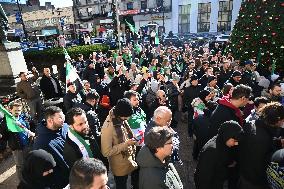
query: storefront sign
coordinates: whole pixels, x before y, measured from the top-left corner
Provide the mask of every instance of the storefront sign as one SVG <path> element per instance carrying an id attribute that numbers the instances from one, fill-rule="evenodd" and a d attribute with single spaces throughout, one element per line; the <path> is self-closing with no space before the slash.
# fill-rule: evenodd
<path id="1" fill-rule="evenodd" d="M 138 9 L 134 9 L 136 10 L 121 10 L 119 11 L 119 15 L 130 15 L 139 14 L 140 10 Z"/>

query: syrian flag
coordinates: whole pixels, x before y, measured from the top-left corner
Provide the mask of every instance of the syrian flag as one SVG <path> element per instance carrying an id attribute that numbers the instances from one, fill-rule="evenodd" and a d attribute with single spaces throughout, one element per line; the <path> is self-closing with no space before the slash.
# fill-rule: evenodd
<path id="1" fill-rule="evenodd" d="M 63 49 L 66 61 L 67 61 L 66 68 L 66 93 L 68 88 L 67 85 L 70 83 L 75 83 L 77 92 L 81 90 L 83 88 L 83 84 L 78 74 L 77 75 L 77 71 L 71 63 L 71 59 L 66 49 L 63 46 Z"/>
<path id="2" fill-rule="evenodd" d="M 35 136 L 35 134 L 27 128 L 20 123 L 11 113 L 0 104 L 0 112 L 2 112 L 5 116 L 7 128 L 8 130 L 15 133 L 24 132 L 28 133 L 29 136 Z"/>
<path id="3" fill-rule="evenodd" d="M 125 20 L 125 21 L 131 32 L 133 32 L 133 34 L 136 33 L 138 35 L 137 31 L 136 31 L 135 27 Z"/>
<path id="4" fill-rule="evenodd" d="M 158 45 L 160 44 L 160 40 L 157 33 L 156 32 L 155 40 L 155 44 Z"/>

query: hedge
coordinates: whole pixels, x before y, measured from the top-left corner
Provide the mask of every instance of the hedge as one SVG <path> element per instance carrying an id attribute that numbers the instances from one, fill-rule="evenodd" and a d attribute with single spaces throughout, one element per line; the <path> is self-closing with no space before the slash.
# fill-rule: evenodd
<path id="1" fill-rule="evenodd" d="M 45 63 L 64 62 L 64 57 L 63 48 L 51 48 L 53 49 L 49 49 L 41 51 L 35 51 L 25 52 L 23 53 L 25 58 L 26 62 L 33 62 L 34 64 L 43 63 Z M 86 58 L 95 51 L 101 51 L 105 52 L 109 50 L 109 47 L 106 45 L 84 45 L 86 46 L 81 46 L 71 47 L 66 49 L 69 55 L 72 59 L 77 59 L 75 58 L 79 55 L 77 54 L 83 54 L 85 58 Z"/>

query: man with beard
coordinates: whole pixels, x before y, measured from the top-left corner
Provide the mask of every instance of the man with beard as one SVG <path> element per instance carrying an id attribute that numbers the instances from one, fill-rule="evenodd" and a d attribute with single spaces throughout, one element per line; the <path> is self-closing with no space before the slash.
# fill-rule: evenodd
<path id="1" fill-rule="evenodd" d="M 54 170 L 53 168 L 54 175 L 55 181 L 54 179 L 55 188 L 64 188 L 68 183 L 68 167 L 63 157 L 63 150 L 67 133 L 69 128 L 67 124 L 64 124 L 65 116 L 60 108 L 55 106 L 51 106 L 45 109 L 45 119 L 41 123 L 36 129 L 36 136 L 34 141 L 33 150 L 42 149 L 50 153 L 53 157 L 56 163 Z"/>
<path id="2" fill-rule="evenodd" d="M 136 142 L 137 140 L 136 152 L 135 157 L 137 157 L 137 155 L 141 148 L 144 144 L 144 134 L 146 126 L 146 115 L 143 110 L 139 107 L 139 97 L 137 92 L 135 91 L 130 90 L 125 92 L 124 97 L 129 99 L 133 108 L 134 112 L 128 120 L 128 123 L 134 135 Z M 131 183 L 134 189 L 139 188 L 139 169 L 135 169 L 131 174 L 132 179 L 131 180 L 132 183 Z"/>
<path id="3" fill-rule="evenodd" d="M 63 155 L 63 156 L 67 163 L 70 169 L 72 167 L 76 161 L 82 158 L 93 158 L 95 153 L 95 147 L 90 144 L 91 142 L 91 138 L 89 135 L 90 130 L 86 114 L 81 108 L 72 108 L 67 112 L 66 117 L 66 121 L 67 123 L 70 127 L 66 138 L 66 142 L 64 146 Z"/>
<path id="4" fill-rule="evenodd" d="M 272 102 L 278 102 L 282 103 L 282 98 L 284 97 L 281 97 L 281 93 L 282 89 L 281 90 L 281 85 L 277 83 L 273 84 L 270 87 L 268 92 L 269 92 L 268 94 L 264 94 L 264 96 L 265 96 Z"/>
<path id="5" fill-rule="evenodd" d="M 234 87 L 238 85 L 238 83 L 239 85 L 242 78 L 242 73 L 241 72 L 236 70 L 236 71 L 233 72 L 229 80 L 226 81 L 226 83 L 230 83 L 233 84 Z"/>

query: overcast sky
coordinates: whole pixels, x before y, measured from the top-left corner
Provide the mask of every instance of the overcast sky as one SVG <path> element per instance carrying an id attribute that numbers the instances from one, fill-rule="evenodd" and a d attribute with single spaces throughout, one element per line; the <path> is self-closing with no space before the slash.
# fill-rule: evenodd
<path id="1" fill-rule="evenodd" d="M 71 6 L 73 5 L 73 1 L 71 0 L 40 0 L 41 5 L 44 5 L 46 1 L 47 2 L 51 2 L 55 7 L 66 7 Z"/>

